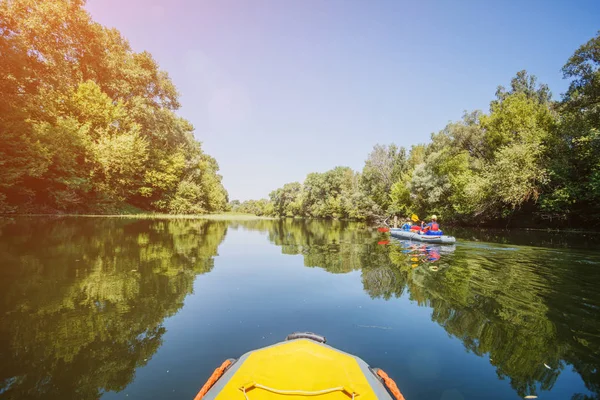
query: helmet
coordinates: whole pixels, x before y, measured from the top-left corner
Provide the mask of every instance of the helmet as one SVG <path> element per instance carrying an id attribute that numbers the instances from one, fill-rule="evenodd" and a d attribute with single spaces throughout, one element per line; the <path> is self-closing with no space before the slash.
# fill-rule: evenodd
<path id="1" fill-rule="evenodd" d="M 433 220 L 437 220 L 437 216 L 436 215 L 432 215 L 431 219 Z"/>

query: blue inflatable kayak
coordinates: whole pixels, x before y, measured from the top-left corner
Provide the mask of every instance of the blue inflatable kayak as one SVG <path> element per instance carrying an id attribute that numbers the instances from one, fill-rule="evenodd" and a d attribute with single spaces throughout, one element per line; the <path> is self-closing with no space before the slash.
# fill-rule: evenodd
<path id="1" fill-rule="evenodd" d="M 451 244 L 456 242 L 456 238 L 452 236 L 442 235 L 438 236 L 429 234 L 422 234 L 411 231 L 404 230 L 400 228 L 391 228 L 390 233 L 393 237 L 410 240 L 415 240 L 423 242 L 431 243 L 446 244 Z"/>

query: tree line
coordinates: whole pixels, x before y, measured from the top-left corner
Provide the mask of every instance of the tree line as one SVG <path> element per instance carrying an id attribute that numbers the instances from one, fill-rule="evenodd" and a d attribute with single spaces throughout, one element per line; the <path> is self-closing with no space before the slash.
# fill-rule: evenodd
<path id="1" fill-rule="evenodd" d="M 480 111 L 465 112 L 461 120 L 450 123 L 442 130 L 432 134 L 430 143 L 414 145 L 409 149 L 393 145 L 376 145 L 368 156 L 362 171 L 358 173 L 347 167 L 337 167 L 327 172 L 309 174 L 303 183 L 293 182 L 271 192 L 268 199 L 231 203 L 232 208 L 237 211 L 271 216 L 369 220 L 394 214 L 440 215 L 444 220 L 459 223 L 489 223 L 519 220 L 530 223 L 598 226 L 600 222 L 600 33 L 575 51 L 562 69 L 564 78 L 571 80 L 568 89 L 558 101 L 553 100 L 549 87 L 538 83 L 536 77 L 523 70 L 517 73 L 507 88 L 499 86 L 487 113 Z"/>
<path id="2" fill-rule="evenodd" d="M 108 29 L 93 21 L 84 7 L 85 0 L 13 0 L 0 3 L 0 212 L 112 212 L 128 208 L 174 213 L 199 213 L 223 210 L 229 199 L 221 181 L 216 160 L 203 152 L 200 143 L 194 139 L 192 125 L 175 113 L 180 106 L 176 89 L 167 73 L 162 71 L 149 52 L 134 52 L 125 38 L 115 29 Z"/>

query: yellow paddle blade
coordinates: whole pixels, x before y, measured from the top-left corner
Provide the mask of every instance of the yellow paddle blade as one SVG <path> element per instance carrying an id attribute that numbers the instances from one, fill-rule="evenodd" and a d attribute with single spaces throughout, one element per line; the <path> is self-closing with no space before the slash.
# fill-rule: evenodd
<path id="1" fill-rule="evenodd" d="M 418 264 L 412 264 L 412 268 L 415 268 L 419 266 Z"/>
<path id="2" fill-rule="evenodd" d="M 411 215 L 411 219 L 414 223 L 415 222 L 419 221 L 419 217 L 415 214 L 413 214 Z"/>

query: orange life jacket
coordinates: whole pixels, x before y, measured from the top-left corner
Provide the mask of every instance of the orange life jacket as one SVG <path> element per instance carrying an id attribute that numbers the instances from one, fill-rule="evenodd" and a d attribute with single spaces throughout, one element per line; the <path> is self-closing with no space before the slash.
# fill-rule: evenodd
<path id="1" fill-rule="evenodd" d="M 433 231 L 437 231 L 439 230 L 439 226 L 436 222 L 432 222 L 431 225 L 431 230 Z"/>

